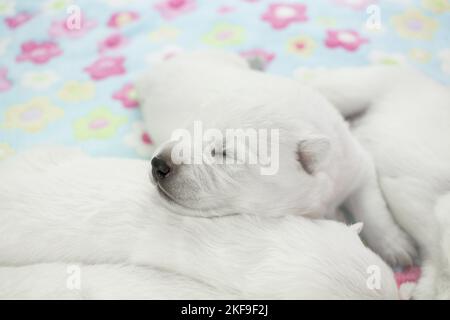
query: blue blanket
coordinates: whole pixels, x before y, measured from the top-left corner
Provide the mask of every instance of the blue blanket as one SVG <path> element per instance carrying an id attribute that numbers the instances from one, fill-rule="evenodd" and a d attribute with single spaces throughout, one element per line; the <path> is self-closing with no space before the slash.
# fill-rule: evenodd
<path id="1" fill-rule="evenodd" d="M 0 141 L 0 160 L 20 151 L 41 144 L 59 144 L 79 147 L 91 154 L 136 157 L 148 157 L 153 150 L 152 129 L 144 130 L 133 85 L 134 78 L 144 69 L 151 69 L 155 62 L 170 58 L 184 50 L 213 47 L 236 52 L 247 58 L 252 65 L 267 71 L 291 76 L 298 68 L 313 66 L 332 67 L 346 65 L 385 64 L 411 64 L 444 83 L 450 83 L 450 0 L 389 0 L 385 1 L 367 0 L 278 1 L 248 0 L 98 0 L 51 0 L 47 1 L 27 0 L 14 1 L 2 0 L 0 4 Z"/>

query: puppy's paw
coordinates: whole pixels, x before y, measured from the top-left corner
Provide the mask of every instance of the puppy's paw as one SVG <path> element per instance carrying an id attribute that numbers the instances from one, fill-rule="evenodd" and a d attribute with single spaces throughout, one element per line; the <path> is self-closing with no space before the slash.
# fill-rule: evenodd
<path id="1" fill-rule="evenodd" d="M 434 281 L 436 288 L 435 294 L 436 293 L 435 299 L 444 300 L 450 300 L 450 275 L 446 274 L 445 271 L 441 270 L 440 274 L 438 276 Z"/>
<path id="2" fill-rule="evenodd" d="M 400 299 L 403 300 L 411 300 L 413 296 L 414 291 L 417 285 L 416 283 L 411 282 L 407 282 L 402 284 L 401 284 L 399 288 Z"/>
<path id="3" fill-rule="evenodd" d="M 435 284 L 436 284 L 437 273 L 435 269 L 430 265 L 422 266 L 421 277 L 418 282 L 412 294 L 412 299 L 417 300 L 424 300 L 435 299 L 436 295 L 436 288 Z"/>
<path id="4" fill-rule="evenodd" d="M 408 266 L 412 266 L 414 262 L 418 255 L 416 247 L 413 240 L 403 231 L 397 228 L 390 232 L 380 236 L 374 249 L 384 260 L 392 266 L 399 266 L 403 267 Z"/>

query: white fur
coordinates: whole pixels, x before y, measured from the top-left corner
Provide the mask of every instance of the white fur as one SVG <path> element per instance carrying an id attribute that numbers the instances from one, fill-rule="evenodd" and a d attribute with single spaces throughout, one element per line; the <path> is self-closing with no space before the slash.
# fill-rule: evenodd
<path id="1" fill-rule="evenodd" d="M 96 159 L 70 151 L 66 156 L 62 150 L 43 150 L 30 153 L 0 164 L 0 264 L 7 268 L 0 268 L 0 276 L 7 280 L 1 288 L 4 292 L 12 287 L 16 288 L 9 297 L 51 298 L 61 294 L 65 298 L 93 297 L 108 298 L 124 297 L 129 298 L 157 297 L 178 298 L 194 290 L 200 291 L 191 298 L 208 296 L 215 289 L 214 297 L 262 298 L 387 299 L 398 299 L 398 293 L 391 269 L 377 256 L 363 245 L 355 231 L 343 224 L 334 221 L 306 219 L 302 217 L 263 218 L 238 215 L 212 219 L 185 217 L 165 208 L 147 176 L 149 163 L 137 160 L 100 158 Z M 127 264 L 151 267 L 179 274 L 188 278 L 179 278 L 172 276 L 168 279 L 152 270 L 134 267 L 86 266 L 87 287 L 77 294 L 64 291 L 61 287 L 63 265 L 25 266 L 30 264 L 55 262 L 74 264 Z M 380 269 L 381 289 L 369 289 L 366 283 L 369 276 L 367 268 L 374 265 Z M 125 289 L 134 284 L 138 286 L 128 293 L 119 293 L 123 284 Z M 115 284 L 116 277 L 127 277 Z M 192 286 L 187 281 L 197 281 Z M 28 276 L 28 271 L 37 277 Z M 36 288 L 29 292 L 26 288 Z"/>
<path id="2" fill-rule="evenodd" d="M 236 296 L 180 275 L 146 267 L 108 264 L 110 265 L 86 265 L 59 263 L 45 263 L 39 264 L 11 267 L 0 266 L 0 299 L 68 299 L 72 300 L 87 299 L 213 299 L 232 299 Z M 71 276 L 75 275 L 74 269 L 80 277 L 80 284 L 79 289 L 72 281 Z"/>
<path id="3" fill-rule="evenodd" d="M 439 228 L 438 235 L 439 243 L 435 258 L 430 258 L 425 261 L 425 265 L 429 278 L 425 278 L 423 284 L 418 289 L 417 296 L 426 298 L 433 297 L 449 300 L 450 298 L 450 192 L 437 200 L 434 212 L 436 213 L 437 221 Z"/>
<path id="4" fill-rule="evenodd" d="M 273 175 L 262 175 L 257 172 L 258 166 L 214 166 L 181 164 L 170 178 L 157 183 L 162 192 L 172 199 L 171 205 L 178 205 L 177 210 L 187 215 L 198 214 L 209 217 L 213 208 L 215 214 L 226 215 L 238 212 L 266 216 L 294 214 L 317 218 L 336 218 L 336 208 L 346 200 L 357 221 L 364 221 L 363 237 L 374 250 L 392 264 L 411 264 L 415 254 L 415 249 L 407 234 L 400 229 L 393 219 L 380 192 L 372 159 L 352 136 L 347 125 L 330 103 L 319 94 L 305 86 L 299 86 L 297 81 L 251 70 L 225 54 L 209 54 L 201 51 L 180 56 L 162 63 L 147 73 L 137 85 L 142 102 L 142 109 L 150 131 L 160 128 L 153 126 L 158 123 L 166 128 L 158 143 L 169 136 L 171 131 L 194 120 L 201 120 L 205 127 L 223 131 L 229 128 L 280 129 L 280 169 Z M 297 154 L 299 149 L 316 162 L 312 174 L 300 166 Z M 172 152 L 173 140 L 160 147 L 157 156 L 162 157 Z"/>
<path id="5" fill-rule="evenodd" d="M 193 117 L 204 108 L 204 102 L 213 99 L 216 94 L 215 90 L 221 91 L 231 85 L 226 78 L 217 73 L 214 79 L 205 78 L 203 74 L 209 70 L 217 68 L 217 60 L 234 67 L 246 70 L 248 68 L 246 62 L 238 56 L 220 51 L 212 51 L 204 52 L 200 51 L 187 54 L 181 54 L 171 61 L 172 68 L 168 69 L 165 63 L 155 65 L 150 72 L 145 72 L 136 83 L 143 117 L 149 129 L 151 127 L 152 140 L 158 145 L 170 139 L 173 129 L 186 126 Z M 185 79 L 188 83 L 180 83 L 179 80 L 183 73 L 185 68 L 184 61 L 190 61 L 194 59 L 196 60 L 194 68 L 198 71 L 198 76 L 189 79 Z M 207 81 L 213 81 L 219 84 L 215 89 L 208 88 L 206 91 L 204 86 Z M 203 97 L 197 96 L 192 95 L 193 92 L 203 92 Z M 164 82 L 159 76 L 162 72 L 164 75 Z M 152 100 L 156 96 L 158 100 Z"/>
<path id="6" fill-rule="evenodd" d="M 416 298 L 450 297 L 450 289 L 448 261 L 450 255 L 450 247 L 448 237 L 450 230 L 450 207 L 448 196 L 450 189 L 450 92 L 448 88 L 413 70 L 405 67 L 378 67 L 348 68 L 318 71 L 310 83 L 323 94 L 346 116 L 361 115 L 353 121 L 353 133 L 374 158 L 382 191 L 396 220 L 416 241 L 421 251 L 422 265 L 422 278 L 415 292 Z M 384 241 L 389 236 L 381 231 L 374 241 Z"/>

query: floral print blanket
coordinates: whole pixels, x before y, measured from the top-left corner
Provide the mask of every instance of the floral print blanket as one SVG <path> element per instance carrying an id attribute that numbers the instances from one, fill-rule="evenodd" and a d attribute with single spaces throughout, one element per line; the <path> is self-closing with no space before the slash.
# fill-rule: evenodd
<path id="1" fill-rule="evenodd" d="M 332 67 L 346 65 L 383 64 L 411 64 L 445 83 L 450 83 L 450 0 L 321 0 L 317 1 L 271 0 L 82 0 L 0 0 L 0 116 L 0 160 L 29 147 L 42 144 L 60 144 L 80 147 L 90 154 L 138 157 L 149 157 L 153 150 L 151 127 L 147 133 L 143 127 L 132 82 L 138 73 L 158 61 L 169 59 L 183 50 L 212 47 L 237 52 L 257 68 L 290 76 L 299 68 L 314 66 Z"/>

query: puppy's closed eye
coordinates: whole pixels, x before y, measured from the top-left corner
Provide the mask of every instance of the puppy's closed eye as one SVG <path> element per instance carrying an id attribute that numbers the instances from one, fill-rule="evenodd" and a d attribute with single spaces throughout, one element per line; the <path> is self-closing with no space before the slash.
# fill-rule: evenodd
<path id="1" fill-rule="evenodd" d="M 215 155 L 219 153 L 217 151 L 216 153 L 216 148 L 213 148 L 211 151 L 211 156 L 213 157 L 217 156 Z M 222 157 L 226 157 L 226 151 L 224 147 L 222 150 Z"/>

